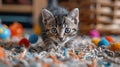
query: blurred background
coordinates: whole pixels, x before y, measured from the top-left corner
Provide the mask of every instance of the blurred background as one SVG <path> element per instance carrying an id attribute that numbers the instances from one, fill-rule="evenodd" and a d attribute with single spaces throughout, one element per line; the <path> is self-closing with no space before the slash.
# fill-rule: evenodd
<path id="1" fill-rule="evenodd" d="M 71 10 L 76 7 L 78 7 L 80 10 L 80 33 L 83 34 L 88 34 L 88 33 L 91 29 L 95 29 L 99 31 L 100 33 L 104 35 L 109 34 L 120 34 L 120 0 L 58 0 L 58 4 L 61 6 L 65 7 L 66 9 Z M 9 25 L 16 21 L 20 23 L 25 27 L 23 28 L 33 28 L 37 25 L 38 21 L 38 18 L 40 14 L 42 8 L 43 8 L 47 7 L 48 3 L 48 0 L 0 0 L 0 18 L 2 23 Z"/>

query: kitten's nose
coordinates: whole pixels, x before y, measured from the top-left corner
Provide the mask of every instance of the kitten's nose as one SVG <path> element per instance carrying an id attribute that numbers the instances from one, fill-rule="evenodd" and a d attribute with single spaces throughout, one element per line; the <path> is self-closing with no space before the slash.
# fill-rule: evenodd
<path id="1" fill-rule="evenodd" d="M 62 40 L 63 42 L 63 38 L 59 38 L 61 42 Z"/>

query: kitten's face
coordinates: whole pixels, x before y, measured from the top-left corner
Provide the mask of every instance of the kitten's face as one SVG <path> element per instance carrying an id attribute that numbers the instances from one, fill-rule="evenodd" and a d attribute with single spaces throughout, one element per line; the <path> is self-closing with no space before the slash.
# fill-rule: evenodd
<path id="1" fill-rule="evenodd" d="M 53 40 L 54 41 L 58 43 L 64 43 L 71 39 L 77 34 L 79 21 L 79 10 L 76 8 L 73 10 L 66 16 L 58 15 L 60 16 L 53 16 L 51 12 L 46 9 L 43 9 L 42 13 L 44 25 L 45 27 L 47 36 Z"/>

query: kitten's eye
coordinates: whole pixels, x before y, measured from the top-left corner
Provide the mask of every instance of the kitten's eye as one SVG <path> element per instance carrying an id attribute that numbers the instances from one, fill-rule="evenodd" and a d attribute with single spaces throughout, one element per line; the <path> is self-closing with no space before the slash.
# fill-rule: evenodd
<path id="1" fill-rule="evenodd" d="M 51 31 L 53 33 L 57 33 L 57 32 L 56 28 L 52 28 Z"/>
<path id="2" fill-rule="evenodd" d="M 71 31 L 71 29 L 70 28 L 66 28 L 65 31 L 65 33 L 70 33 Z"/>

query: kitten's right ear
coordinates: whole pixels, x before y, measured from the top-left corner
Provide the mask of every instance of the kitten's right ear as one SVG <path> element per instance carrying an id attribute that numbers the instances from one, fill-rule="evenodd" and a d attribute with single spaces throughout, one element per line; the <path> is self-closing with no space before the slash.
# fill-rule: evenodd
<path id="1" fill-rule="evenodd" d="M 52 19 L 54 18 L 53 14 L 48 10 L 47 9 L 43 9 L 42 11 L 42 15 L 43 23 L 46 24 Z"/>
<path id="2" fill-rule="evenodd" d="M 73 21 L 74 19 L 74 23 L 77 24 L 79 23 L 79 9 L 78 8 L 74 8 L 69 14 L 68 17 L 70 17 Z"/>

